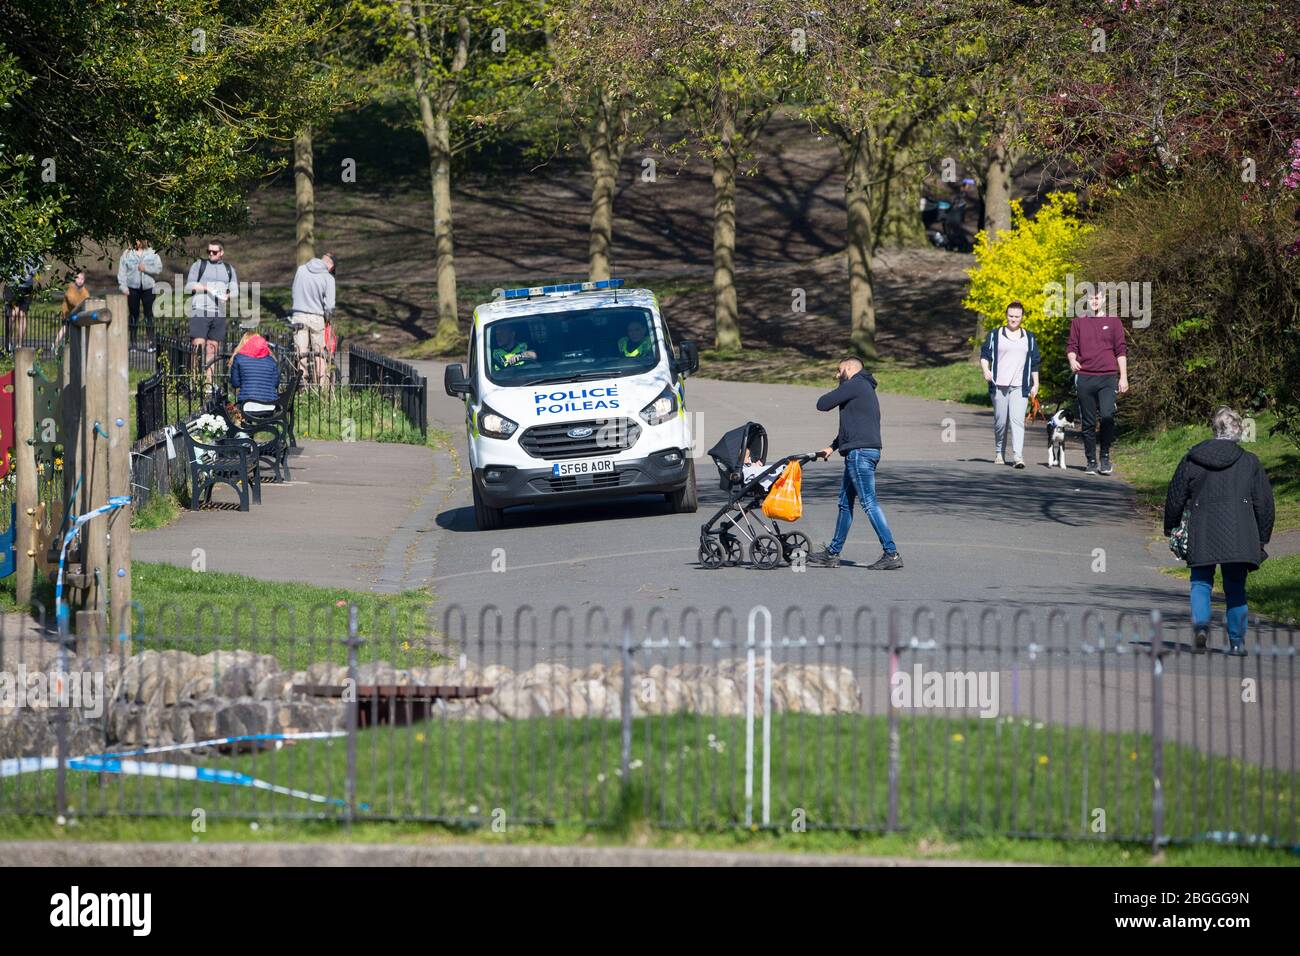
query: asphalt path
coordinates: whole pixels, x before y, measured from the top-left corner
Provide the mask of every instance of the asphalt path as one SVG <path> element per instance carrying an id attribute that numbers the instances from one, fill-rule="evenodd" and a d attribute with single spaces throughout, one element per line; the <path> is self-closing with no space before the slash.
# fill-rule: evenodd
<path id="1" fill-rule="evenodd" d="M 743 620 L 754 605 L 767 606 L 779 623 L 802 613 L 810 629 L 824 609 L 836 609 L 848 622 L 856 609 L 964 608 L 973 622 L 988 608 L 1000 612 L 1008 626 L 1017 609 L 1030 610 L 1044 640 L 1047 611 L 1058 609 L 1077 623 L 1090 609 L 1115 624 L 1125 613 L 1146 619 L 1154 608 L 1174 622 L 1187 620 L 1185 584 L 1157 570 L 1169 561 L 1128 486 L 1116 477 L 1085 476 L 1078 442 L 1070 449 L 1071 469 L 1048 469 L 1045 427 L 1032 425 L 1026 437 L 1027 468 L 1020 470 L 992 464 L 991 410 L 882 394 L 883 448 L 877 491 L 906 567 L 892 572 L 869 571 L 882 549 L 865 514 L 859 508 L 838 569 L 760 570 L 748 566 L 703 570 L 696 559 L 701 524 L 727 500 L 706 452 L 723 432 L 752 418 L 768 429 L 771 456 L 815 451 L 829 444 L 836 431 L 836 414 L 816 411 L 817 388 L 692 379 L 687 386 L 687 411 L 695 417 L 701 506 L 698 515 L 670 515 L 661 498 L 645 496 L 610 502 L 510 509 L 503 531 L 475 531 L 468 478 L 463 468 L 440 514 L 433 587 L 441 602 L 475 611 L 490 604 L 510 611 L 527 604 L 545 617 L 556 608 L 662 609 L 674 618 L 692 607 L 708 618 L 727 608 Z M 804 516 L 796 525 L 818 547 L 833 535 L 843 466 L 838 457 L 804 467 Z M 459 449 L 464 450 L 462 405 L 440 393 L 442 365 L 428 362 L 431 424 L 450 430 Z"/>

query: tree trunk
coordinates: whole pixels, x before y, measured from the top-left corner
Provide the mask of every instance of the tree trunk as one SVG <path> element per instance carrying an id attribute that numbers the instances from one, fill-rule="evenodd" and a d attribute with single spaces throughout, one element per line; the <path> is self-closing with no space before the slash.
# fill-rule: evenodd
<path id="1" fill-rule="evenodd" d="M 610 278 L 610 255 L 612 243 L 612 208 L 617 179 L 618 153 L 615 143 L 616 131 L 611 128 L 610 104 L 606 94 L 601 94 L 588 140 L 588 155 L 592 178 L 589 248 L 589 280 L 596 281 Z"/>
<path id="2" fill-rule="evenodd" d="M 736 234 L 735 189 L 737 163 L 736 106 L 734 99 L 725 93 L 719 93 L 720 144 L 713 161 L 712 177 L 714 214 L 713 233 L 713 254 L 715 314 L 715 346 L 721 349 L 738 349 L 742 347 L 738 319 L 738 309 L 734 267 Z"/>
<path id="3" fill-rule="evenodd" d="M 849 277 L 851 333 L 850 345 L 853 352 L 865 361 L 875 360 L 878 355 L 876 345 L 876 321 L 871 266 L 873 244 L 871 207 L 868 186 L 870 167 L 867 145 L 868 134 L 860 131 L 840 140 L 845 174 L 845 192 L 848 239 L 846 249 Z"/>
<path id="4" fill-rule="evenodd" d="M 314 182 L 312 130 L 305 127 L 296 133 L 294 140 L 294 168 L 296 223 L 296 254 L 297 262 L 300 266 L 315 257 Z"/>
<path id="5" fill-rule="evenodd" d="M 986 156 L 986 163 L 983 171 L 985 214 L 985 227 L 990 242 L 994 241 L 999 233 L 1007 231 L 1011 228 L 1012 175 L 1017 158 L 1016 152 L 1008 145 L 1008 135 L 1005 130 L 993 138 Z"/>
<path id="6" fill-rule="evenodd" d="M 414 15 L 410 3 L 402 3 L 402 10 L 408 25 L 408 33 L 413 42 L 412 62 L 414 77 L 414 89 L 429 157 L 431 188 L 434 211 L 434 247 L 438 313 L 432 348 L 436 354 L 452 353 L 462 345 L 457 316 L 457 293 L 453 243 L 450 177 L 451 156 L 450 133 L 450 111 L 454 105 L 458 91 L 458 75 L 464 67 L 468 55 L 469 25 L 467 16 L 463 14 L 458 18 L 457 46 L 448 76 L 434 95 L 430 90 L 430 83 L 425 66 L 428 55 L 428 39 L 423 25 Z"/>
<path id="7" fill-rule="evenodd" d="M 461 344 L 457 315 L 457 288 L 454 257 L 451 199 L 451 177 L 450 122 L 446 111 L 440 110 L 435 117 L 431 158 L 434 217 L 435 274 L 437 283 L 438 321 L 435 333 L 435 351 L 452 351 Z"/>

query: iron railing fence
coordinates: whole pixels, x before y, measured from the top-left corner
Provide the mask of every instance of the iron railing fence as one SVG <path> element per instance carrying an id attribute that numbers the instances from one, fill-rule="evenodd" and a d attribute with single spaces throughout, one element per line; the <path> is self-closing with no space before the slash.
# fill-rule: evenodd
<path id="1" fill-rule="evenodd" d="M 294 426 L 297 438 L 423 442 L 426 434 L 427 385 L 424 378 L 403 364 L 362 350 L 348 349 L 346 364 L 339 354 L 323 353 L 333 378 L 326 384 L 301 386 L 295 395 Z M 201 413 L 210 400 L 208 376 L 194 371 L 190 343 L 186 338 L 159 335 L 157 339 L 160 372 L 137 386 L 137 435 L 144 435 L 165 425 L 181 423 Z M 282 390 L 296 373 L 298 359 L 290 333 L 267 330 L 269 343 L 280 364 Z M 227 374 L 236 342 L 229 342 L 214 366 L 213 384 L 226 402 L 235 398 Z M 340 378 L 343 367 L 358 373 L 358 378 Z"/>
<path id="2" fill-rule="evenodd" d="M 550 617 L 448 608 L 434 628 L 423 613 L 344 622 L 344 608 L 323 608 L 310 618 L 273 608 L 137 621 L 135 638 L 129 654 L 57 654 L 57 644 L 6 619 L 0 673 L 59 671 L 55 680 L 84 694 L 63 706 L 0 699 L 0 811 L 31 814 L 409 820 L 464 824 L 609 824 L 633 815 L 665 828 L 828 829 L 1172 843 L 1298 846 L 1295 630 L 1257 622 L 1244 657 L 1192 653 L 1189 634 L 1147 616 L 1004 613 L 958 606 L 946 609 L 822 614 L 815 627 L 795 618 L 772 622 L 765 609 L 716 615 L 559 610 Z M 83 693 L 101 675 L 101 700 Z"/>
<path id="3" fill-rule="evenodd" d="M 59 334 L 64 325 L 60 304 L 43 301 L 33 301 L 28 311 L 28 318 L 20 343 L 16 321 L 5 303 L 3 320 L 0 324 L 0 340 L 5 354 L 11 354 L 19 346 L 35 348 L 41 360 L 59 360 L 57 345 L 61 344 Z M 130 327 L 129 368 L 134 371 L 152 372 L 155 366 L 150 325 L 142 320 Z M 156 319 L 154 325 L 159 328 L 170 320 Z"/>

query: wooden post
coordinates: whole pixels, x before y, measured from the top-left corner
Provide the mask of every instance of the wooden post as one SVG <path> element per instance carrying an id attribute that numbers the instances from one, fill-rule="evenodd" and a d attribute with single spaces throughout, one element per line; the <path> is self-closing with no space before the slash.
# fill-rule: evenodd
<path id="1" fill-rule="evenodd" d="M 40 547 L 36 533 L 35 520 L 38 495 L 36 461 L 34 444 L 35 432 L 34 396 L 35 390 L 33 371 L 35 352 L 33 348 L 20 348 L 15 352 L 14 393 L 14 459 L 16 490 L 15 563 L 15 601 L 22 609 L 30 605 L 36 564 L 36 548 Z"/>
<path id="2" fill-rule="evenodd" d="M 132 495 L 131 476 L 131 447 L 129 405 L 129 363 L 130 347 L 126 295 L 115 294 L 106 297 L 113 318 L 107 330 L 107 411 L 105 427 L 109 433 L 108 450 L 108 497 Z M 129 655 L 131 583 L 130 539 L 133 504 L 116 509 L 108 515 L 108 560 L 105 577 L 110 599 L 109 634 L 112 641 L 123 642 L 118 654 Z"/>
<path id="3" fill-rule="evenodd" d="M 82 497 L 77 481 L 82 461 L 82 404 L 84 388 L 82 375 L 85 331 L 80 327 L 69 326 L 61 378 L 60 396 L 62 417 L 61 430 L 63 449 L 63 508 L 52 517 L 56 530 L 55 545 L 57 549 L 67 528 L 63 523 L 66 515 L 75 516 L 80 513 Z M 78 584 L 65 588 L 65 598 L 71 608 L 80 608 L 82 604 L 82 589 Z"/>
<path id="4" fill-rule="evenodd" d="M 108 498 L 109 450 L 109 422 L 107 412 L 108 325 L 96 323 L 88 327 L 84 369 L 84 399 L 82 420 L 83 480 L 83 514 L 104 505 Z M 88 639 L 88 654 L 102 654 L 103 630 L 98 626 L 107 607 L 108 548 L 105 521 L 96 519 L 84 527 L 81 534 L 85 580 L 83 609 L 94 623 L 94 633 L 83 635 L 79 631 L 79 645 L 83 637 Z"/>

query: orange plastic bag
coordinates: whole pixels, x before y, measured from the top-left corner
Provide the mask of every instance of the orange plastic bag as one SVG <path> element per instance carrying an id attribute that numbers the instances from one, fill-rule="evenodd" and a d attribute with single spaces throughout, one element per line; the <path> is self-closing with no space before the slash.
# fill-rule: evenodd
<path id="1" fill-rule="evenodd" d="M 801 488 L 801 467 L 798 461 L 791 461 L 784 472 L 773 485 L 762 506 L 763 513 L 770 518 L 786 521 L 797 521 L 802 515 Z"/>

